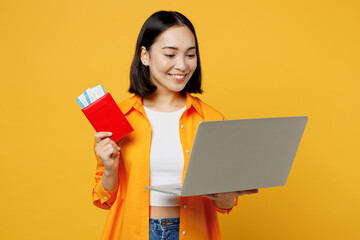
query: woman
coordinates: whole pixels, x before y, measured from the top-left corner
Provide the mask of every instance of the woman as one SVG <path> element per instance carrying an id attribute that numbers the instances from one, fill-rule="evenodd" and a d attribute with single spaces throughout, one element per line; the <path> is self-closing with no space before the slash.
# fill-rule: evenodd
<path id="1" fill-rule="evenodd" d="M 131 69 L 129 91 L 136 95 L 118 104 L 135 131 L 117 143 L 110 140 L 111 133 L 101 132 L 95 134 L 97 163 L 96 182 L 93 191 L 94 204 L 101 208 L 110 209 L 103 233 L 102 239 L 192 239 L 196 240 L 209 239 L 221 239 L 216 212 L 229 213 L 237 201 L 238 196 L 257 192 L 257 190 L 244 191 L 191 197 L 178 197 L 146 190 L 144 186 L 177 183 L 183 181 L 198 123 L 204 121 L 225 119 L 220 113 L 197 98 L 190 95 L 190 93 L 201 93 L 201 71 L 198 45 L 194 27 L 186 17 L 177 12 L 159 11 L 150 16 L 144 24 L 140 32 Z"/>

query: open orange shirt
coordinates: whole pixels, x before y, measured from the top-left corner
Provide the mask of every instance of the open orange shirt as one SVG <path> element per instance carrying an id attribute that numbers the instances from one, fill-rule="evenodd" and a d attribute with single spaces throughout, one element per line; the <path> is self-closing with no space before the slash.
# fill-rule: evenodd
<path id="1" fill-rule="evenodd" d="M 119 104 L 120 108 L 134 129 L 135 130 L 120 142 L 121 152 L 119 167 L 119 185 L 117 189 L 111 192 L 106 191 L 102 186 L 101 179 L 104 170 L 104 166 L 95 153 L 97 160 L 97 167 L 95 177 L 95 184 L 92 195 L 94 204 L 99 207 L 105 209 L 110 209 L 101 239 L 111 240 L 115 239 L 128 240 L 144 240 L 149 238 L 149 191 L 143 188 L 150 185 L 150 177 L 149 162 L 151 138 L 151 128 L 142 104 L 142 98 L 138 96 L 134 96 Z M 180 239 L 203 240 L 222 240 L 216 212 L 224 213 L 228 213 L 232 210 L 224 210 L 216 208 L 211 200 L 204 197 L 194 196 L 196 197 L 182 197 L 180 209 Z M 220 120 L 224 120 L 224 116 L 214 109 L 197 98 L 186 93 L 186 97 L 187 103 L 186 108 L 180 119 L 179 125 L 180 139 L 182 145 L 184 157 L 184 162 L 183 181 L 185 175 L 190 155 L 198 124 L 203 121 Z M 237 197 L 235 203 L 237 206 Z"/>

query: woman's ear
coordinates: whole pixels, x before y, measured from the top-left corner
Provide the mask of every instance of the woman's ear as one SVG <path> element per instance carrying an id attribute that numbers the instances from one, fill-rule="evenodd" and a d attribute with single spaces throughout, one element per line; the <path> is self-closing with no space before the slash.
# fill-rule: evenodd
<path id="1" fill-rule="evenodd" d="M 149 66 L 149 53 L 143 45 L 141 48 L 141 52 L 140 59 L 143 65 L 145 66 Z"/>

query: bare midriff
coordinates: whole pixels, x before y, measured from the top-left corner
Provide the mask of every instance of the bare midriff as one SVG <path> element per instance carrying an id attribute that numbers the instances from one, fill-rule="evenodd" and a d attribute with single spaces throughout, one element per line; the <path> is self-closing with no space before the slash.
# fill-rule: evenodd
<path id="1" fill-rule="evenodd" d="M 154 206 L 150 206 L 150 218 L 158 219 L 165 218 L 176 218 L 180 217 L 180 207 L 178 206 L 164 207 Z"/>

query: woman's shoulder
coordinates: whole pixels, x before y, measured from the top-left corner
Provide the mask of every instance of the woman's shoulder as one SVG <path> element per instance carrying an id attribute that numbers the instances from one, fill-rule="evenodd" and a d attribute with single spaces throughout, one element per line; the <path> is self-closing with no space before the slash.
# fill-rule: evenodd
<path id="1" fill-rule="evenodd" d="M 124 114 L 131 110 L 132 107 L 137 108 L 141 106 L 142 104 L 142 100 L 140 96 L 134 95 L 133 95 L 124 100 L 119 103 L 118 104 L 121 110 Z"/>
<path id="2" fill-rule="evenodd" d="M 198 105 L 199 109 L 203 115 L 205 120 L 207 121 L 218 120 L 224 120 L 225 118 L 223 114 L 219 111 L 210 105 L 199 98 L 195 96 L 190 95 L 192 99 L 192 100 L 195 104 L 193 105 Z"/>

